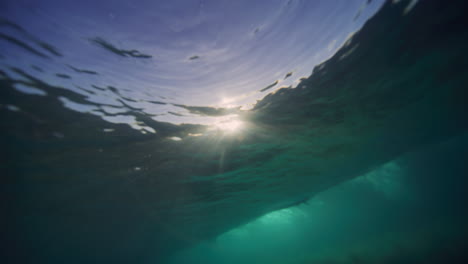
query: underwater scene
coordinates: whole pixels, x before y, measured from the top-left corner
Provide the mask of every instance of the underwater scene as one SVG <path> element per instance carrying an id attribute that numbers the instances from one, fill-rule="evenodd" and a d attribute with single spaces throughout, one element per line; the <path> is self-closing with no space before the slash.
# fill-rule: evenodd
<path id="1" fill-rule="evenodd" d="M 52 264 L 104 263 L 161 264 L 256 264 L 468 263 L 468 1 L 461 0 L 181 0 L 1 0 L 0 5 L 0 131 L 1 263 Z"/>

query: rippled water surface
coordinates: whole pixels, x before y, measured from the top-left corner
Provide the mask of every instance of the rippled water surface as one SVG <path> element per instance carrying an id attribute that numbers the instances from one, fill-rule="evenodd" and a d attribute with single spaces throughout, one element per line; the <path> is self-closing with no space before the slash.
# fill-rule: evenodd
<path id="1" fill-rule="evenodd" d="M 185 0 L 131 1 L 8 0 L 0 2 L 0 168 L 3 218 L 5 222 L 1 231 L 5 263 L 449 263 L 466 263 L 466 182 L 468 110 L 466 46 L 468 42 L 467 4 L 463 1 L 413 0 L 335 0 L 331 1 L 279 0 L 230 1 Z"/>

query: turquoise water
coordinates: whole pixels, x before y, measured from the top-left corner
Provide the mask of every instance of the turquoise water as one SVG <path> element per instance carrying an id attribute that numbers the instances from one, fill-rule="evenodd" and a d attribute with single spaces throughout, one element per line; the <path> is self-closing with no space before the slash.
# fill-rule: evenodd
<path id="1" fill-rule="evenodd" d="M 123 44 L 105 36 L 89 35 L 84 26 L 64 37 L 59 34 L 35 35 L 40 20 L 26 28 L 22 17 L 15 18 L 15 4 L 7 3 L 0 21 L 0 128 L 3 226 L 1 239 L 6 263 L 421 263 L 466 263 L 466 197 L 468 153 L 467 65 L 466 44 L 468 40 L 465 2 L 417 1 L 356 2 L 357 10 L 347 13 L 357 24 L 342 32 L 328 49 L 329 37 L 320 40 L 329 57 L 313 60 L 306 46 L 297 49 L 290 66 L 253 72 L 264 67 L 227 71 L 233 76 L 240 73 L 246 81 L 228 77 L 220 65 L 240 63 L 219 47 L 200 48 L 196 54 L 175 50 L 185 59 L 171 64 L 164 60 L 173 50 L 158 54 L 151 48 L 152 38 L 137 32 Z M 282 3 L 281 16 L 271 11 L 276 23 L 284 15 L 297 25 L 288 8 L 310 12 L 321 5 L 309 7 L 299 0 Z M 237 97 L 232 94 L 219 104 L 210 103 L 217 93 L 227 93 L 230 81 L 235 82 Z M 174 33 L 192 32 L 190 16 L 187 21 L 171 24 Z M 292 48 L 303 40 L 298 33 L 287 46 L 264 46 L 270 52 Z M 248 91 L 250 74 L 266 81 Z M 312 74 L 299 79 L 298 70 L 314 63 Z M 74 23 L 93 23 L 72 17 L 69 24 L 55 27 L 58 33 Z M 265 22 L 246 35 L 259 34 L 270 24 Z M 175 68 L 195 75 L 173 76 Z M 58 45 L 81 40 L 65 49 Z M 107 23 L 92 24 L 100 29 L 107 28 Z M 255 100 L 249 108 L 243 104 L 248 100 Z M 276 36 L 274 29 L 263 37 Z M 302 34 L 308 27 L 298 26 Z M 109 20 L 120 16 L 115 11 Z"/>
<path id="2" fill-rule="evenodd" d="M 426 147 L 418 151 L 406 154 L 363 175 L 333 187 L 296 206 L 272 212 L 244 225 L 229 231 L 213 240 L 201 243 L 176 255 L 170 263 L 462 263 L 466 258 L 466 218 L 464 186 L 466 186 L 465 171 L 468 141 L 466 135 L 448 141 Z"/>

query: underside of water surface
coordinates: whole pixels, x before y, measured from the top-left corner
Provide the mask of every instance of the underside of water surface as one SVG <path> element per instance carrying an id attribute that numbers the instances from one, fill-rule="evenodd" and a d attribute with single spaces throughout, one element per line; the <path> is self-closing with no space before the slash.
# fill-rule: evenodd
<path id="1" fill-rule="evenodd" d="M 463 1 L 414 0 L 370 1 L 266 1 L 105 1 L 101 3 L 47 0 L 39 1 L 20 0 L 0 2 L 0 157 L 2 229 L 0 263 L 157 263 L 168 264 L 201 263 L 277 263 L 296 264 L 319 263 L 467 263 L 468 103 L 468 4 Z"/>

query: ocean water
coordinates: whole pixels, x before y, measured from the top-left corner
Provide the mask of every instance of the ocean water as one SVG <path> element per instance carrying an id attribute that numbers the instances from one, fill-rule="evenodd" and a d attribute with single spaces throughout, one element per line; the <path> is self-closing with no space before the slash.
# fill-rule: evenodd
<path id="1" fill-rule="evenodd" d="M 390 1 L 172 1 L 119 1 L 102 3 L 46 0 L 42 2 L 24 0 L 0 2 L 0 156 L 2 228 L 1 237 L 1 263 L 292 263 L 467 263 L 468 92 L 468 34 L 467 3 L 463 1 L 410 0 Z"/>

